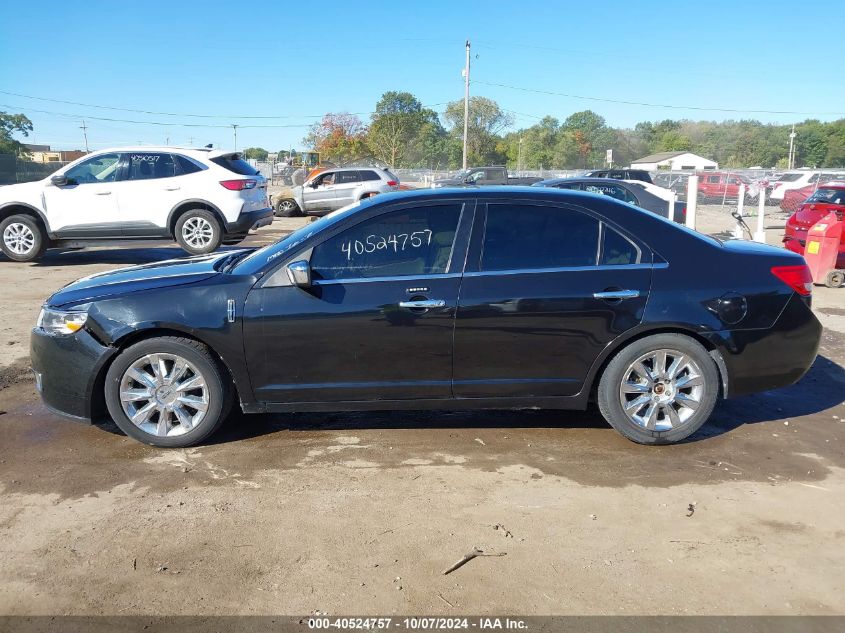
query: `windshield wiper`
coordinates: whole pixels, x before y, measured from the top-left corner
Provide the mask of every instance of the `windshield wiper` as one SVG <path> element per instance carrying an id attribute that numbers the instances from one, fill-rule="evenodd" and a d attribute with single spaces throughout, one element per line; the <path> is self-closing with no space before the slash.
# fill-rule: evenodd
<path id="1" fill-rule="evenodd" d="M 221 260 L 219 268 L 221 272 L 228 272 L 236 263 L 255 250 L 256 249 L 249 249 L 244 251 L 233 253 Z"/>

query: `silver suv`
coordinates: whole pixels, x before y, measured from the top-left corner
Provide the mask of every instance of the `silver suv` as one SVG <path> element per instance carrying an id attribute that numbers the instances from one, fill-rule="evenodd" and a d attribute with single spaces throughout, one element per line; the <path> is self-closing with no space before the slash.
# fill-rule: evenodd
<path id="1" fill-rule="evenodd" d="M 321 215 L 343 207 L 349 204 L 380 193 L 395 191 L 399 190 L 399 179 L 387 169 L 367 167 L 365 168 L 333 168 L 319 173 L 302 185 L 291 189 L 291 198 L 280 198 L 275 208 L 283 211 L 285 215 L 297 214 L 302 212 L 315 215 Z"/>

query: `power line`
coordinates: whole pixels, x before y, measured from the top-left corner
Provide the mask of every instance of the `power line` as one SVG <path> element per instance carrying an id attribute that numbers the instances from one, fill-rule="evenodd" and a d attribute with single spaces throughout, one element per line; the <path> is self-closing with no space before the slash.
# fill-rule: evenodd
<path id="1" fill-rule="evenodd" d="M 28 95 L 0 90 L 0 94 L 11 96 L 55 103 L 100 109 L 158 116 L 168 116 L 192 118 L 231 119 L 251 120 L 303 118 L 322 118 L 326 114 L 312 115 L 269 115 L 265 116 L 253 115 L 222 115 L 187 113 L 177 113 L 153 111 L 85 103 Z M 446 105 L 446 102 L 420 106 L 426 108 L 432 108 Z M 347 114 L 362 116 L 374 114 L 376 112 L 356 112 Z"/>
<path id="2" fill-rule="evenodd" d="M 600 102 L 668 109 L 706 111 L 730 113 L 761 114 L 780 114 L 826 116 L 842 116 L 845 112 L 812 112 L 742 109 L 722 108 L 669 104 L 663 104 L 622 100 L 564 93 L 516 86 L 498 83 L 481 81 L 476 79 L 473 83 L 525 92 Z"/>

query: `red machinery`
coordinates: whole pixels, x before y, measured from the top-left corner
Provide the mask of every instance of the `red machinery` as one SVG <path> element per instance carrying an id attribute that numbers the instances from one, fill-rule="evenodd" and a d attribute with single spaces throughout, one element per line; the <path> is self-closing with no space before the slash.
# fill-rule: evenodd
<path id="1" fill-rule="evenodd" d="M 845 271 L 835 269 L 836 265 L 840 242 L 843 231 L 843 222 L 834 211 L 825 216 L 809 229 L 807 233 L 804 256 L 815 284 L 824 284 L 829 287 L 841 287 L 845 281 Z"/>

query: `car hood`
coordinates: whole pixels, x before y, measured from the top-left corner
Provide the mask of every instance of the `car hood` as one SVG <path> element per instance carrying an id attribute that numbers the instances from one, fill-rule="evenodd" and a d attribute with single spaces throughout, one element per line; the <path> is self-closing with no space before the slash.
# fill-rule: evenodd
<path id="1" fill-rule="evenodd" d="M 56 307 L 86 303 L 117 295 L 145 290 L 196 283 L 220 274 L 214 265 L 221 259 L 241 251 L 229 251 L 182 259 L 176 259 L 118 269 L 85 277 L 69 284 L 51 296 L 47 301 L 47 306 Z"/>
<path id="2" fill-rule="evenodd" d="M 44 187 L 44 183 L 40 181 L 18 183 L 5 185 L 0 187 L 0 205 L 9 202 L 27 202 L 34 198 L 39 198 L 42 190 Z"/>

